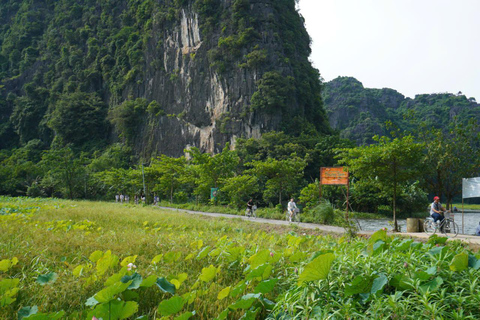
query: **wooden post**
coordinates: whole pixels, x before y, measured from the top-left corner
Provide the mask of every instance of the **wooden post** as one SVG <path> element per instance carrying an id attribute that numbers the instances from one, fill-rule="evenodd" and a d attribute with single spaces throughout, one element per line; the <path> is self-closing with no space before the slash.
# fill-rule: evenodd
<path id="1" fill-rule="evenodd" d="M 322 196 L 322 181 L 321 168 L 318 170 L 320 170 L 319 179 L 319 199 L 321 202 Z"/>
<path id="2" fill-rule="evenodd" d="M 462 234 L 464 234 L 464 202 L 463 193 L 462 196 Z"/>
<path id="3" fill-rule="evenodd" d="M 347 201 L 346 212 L 346 219 L 348 222 L 349 218 L 348 212 L 349 204 L 349 178 L 347 181 L 347 196 L 346 203 Z M 348 175 L 348 168 L 347 170 L 347 177 Z"/>

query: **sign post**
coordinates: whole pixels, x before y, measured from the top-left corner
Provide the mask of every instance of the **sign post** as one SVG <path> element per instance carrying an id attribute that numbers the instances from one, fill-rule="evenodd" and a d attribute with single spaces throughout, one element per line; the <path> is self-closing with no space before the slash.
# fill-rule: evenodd
<path id="1" fill-rule="evenodd" d="M 349 195 L 349 173 L 347 168 L 341 167 L 320 167 L 320 173 L 319 194 L 321 200 L 322 194 L 322 185 L 346 185 L 347 189 L 347 194 L 346 219 L 348 220 Z"/>

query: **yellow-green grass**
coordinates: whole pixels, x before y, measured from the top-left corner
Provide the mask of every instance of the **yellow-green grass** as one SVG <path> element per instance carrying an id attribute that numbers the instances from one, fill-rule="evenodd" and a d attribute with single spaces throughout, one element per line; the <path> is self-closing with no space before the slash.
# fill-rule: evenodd
<path id="1" fill-rule="evenodd" d="M 246 265 L 246 259 L 262 248 L 273 251 L 286 249 L 287 237 L 280 235 L 282 228 L 261 226 L 236 219 L 211 218 L 161 210 L 157 208 L 101 202 L 32 199 L 24 198 L 0 198 L 0 207 L 4 210 L 18 210 L 16 214 L 0 214 L 0 260 L 18 257 L 19 263 L 6 272 L 0 272 L 0 279 L 20 278 L 19 290 L 15 302 L 0 309 L 0 319 L 16 319 L 16 314 L 21 307 L 37 305 L 41 312 L 65 311 L 69 319 L 84 319 L 91 308 L 84 305 L 86 301 L 104 287 L 105 280 L 120 269 L 120 265 L 101 275 L 95 274 L 95 263 L 89 260 L 91 253 L 98 250 L 104 252 L 109 250 L 122 261 L 125 257 L 138 255 L 135 262 L 138 272 L 145 278 L 151 274 L 169 279 L 181 273 L 186 273 L 189 278 L 178 288 L 178 294 L 190 293 L 204 267 L 212 265 L 223 268 L 212 282 L 198 284 L 197 292 L 204 289 L 204 295 L 195 299 L 185 310 L 196 311 L 195 319 L 212 319 L 236 299 L 230 297 L 220 300 L 216 296 L 225 287 L 234 285 L 243 278 L 243 269 Z M 142 292 L 139 298 L 139 309 L 135 316 L 146 315 L 148 319 L 160 318 L 157 309 L 159 302 L 170 297 L 154 286 Z M 208 252 L 216 248 L 244 247 L 245 251 L 236 263 L 228 264 L 218 256 L 213 255 L 198 259 L 197 254 L 208 246 Z M 166 262 L 162 260 L 156 264 L 150 263 L 155 256 L 170 252 L 181 252 L 178 261 Z M 39 275 L 44 275 L 54 271 L 58 276 L 56 282 L 40 285 L 36 280 Z M 75 267 L 91 264 L 94 268 L 79 276 L 74 275 Z M 266 296 L 273 300 L 281 288 L 280 284 L 277 289 Z M 231 312 L 228 317 L 240 317 L 242 313 Z M 252 283 L 244 292 L 249 292 L 256 283 Z M 289 266 L 285 266 L 284 274 Z"/>

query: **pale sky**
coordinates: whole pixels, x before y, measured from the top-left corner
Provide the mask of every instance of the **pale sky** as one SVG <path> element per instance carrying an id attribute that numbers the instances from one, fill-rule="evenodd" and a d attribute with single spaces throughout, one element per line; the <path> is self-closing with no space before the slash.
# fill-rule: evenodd
<path id="1" fill-rule="evenodd" d="M 480 0 L 300 0 L 299 6 L 301 15 L 305 18 L 307 30 L 312 40 L 312 53 L 310 59 L 325 81 L 329 81 L 339 76 L 352 76 L 359 80 L 366 88 L 392 88 L 412 99 L 417 94 L 426 93 L 461 92 L 469 98 L 473 97 L 480 103 Z"/>

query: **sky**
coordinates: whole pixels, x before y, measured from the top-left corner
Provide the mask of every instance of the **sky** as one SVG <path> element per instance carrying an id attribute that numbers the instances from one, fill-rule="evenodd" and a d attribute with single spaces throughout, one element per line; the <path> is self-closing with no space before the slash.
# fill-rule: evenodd
<path id="1" fill-rule="evenodd" d="M 365 88 L 392 88 L 412 99 L 416 94 L 449 92 L 457 94 L 460 90 L 468 98 L 473 97 L 480 103 L 480 0 L 299 0 L 299 13 L 304 17 L 307 30 L 312 40 L 312 52 L 310 59 L 325 81 L 329 81 L 339 76 L 351 76 L 363 83 Z"/>

